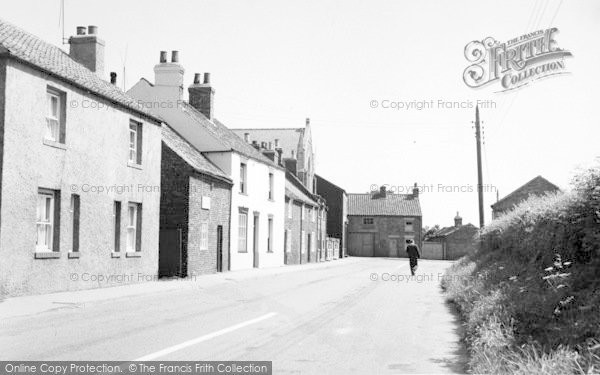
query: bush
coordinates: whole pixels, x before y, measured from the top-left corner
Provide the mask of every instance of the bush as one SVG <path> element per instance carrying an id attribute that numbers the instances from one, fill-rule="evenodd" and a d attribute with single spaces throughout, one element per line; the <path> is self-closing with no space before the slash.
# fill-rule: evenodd
<path id="1" fill-rule="evenodd" d="M 573 192 L 551 194 L 540 197 L 532 197 L 507 214 L 494 221 L 480 232 L 480 248 L 478 252 L 460 260 L 449 269 L 442 282 L 447 298 L 456 304 L 466 322 L 466 333 L 471 355 L 469 364 L 471 371 L 478 373 L 537 373 L 542 374 L 591 373 L 600 371 L 600 170 L 596 167 L 586 171 L 574 179 Z"/>

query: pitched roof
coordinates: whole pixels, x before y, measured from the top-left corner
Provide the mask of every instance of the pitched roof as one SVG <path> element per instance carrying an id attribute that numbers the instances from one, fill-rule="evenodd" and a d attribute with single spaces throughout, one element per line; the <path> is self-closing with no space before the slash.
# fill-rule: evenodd
<path id="1" fill-rule="evenodd" d="M 314 195 L 310 193 L 298 178 L 291 172 L 286 170 L 285 193 L 286 197 L 309 204 L 314 206 L 318 206 L 317 200 L 316 200 Z"/>
<path id="2" fill-rule="evenodd" d="M 559 187 L 550 182 L 539 174 L 538 176 L 529 181 L 498 201 L 491 205 L 492 208 L 499 208 L 506 205 L 510 206 L 518 203 L 523 200 L 527 199 L 530 194 L 542 194 L 548 192 L 556 191 L 560 190 Z"/>
<path id="3" fill-rule="evenodd" d="M 453 233 L 454 233 L 460 230 L 467 229 L 478 229 L 473 224 L 470 223 L 468 224 L 457 227 L 455 226 L 445 227 L 440 229 L 428 237 L 429 238 L 435 238 L 446 237 Z"/>
<path id="4" fill-rule="evenodd" d="M 388 193 L 385 197 L 381 197 L 371 194 L 348 194 L 348 215 L 369 216 L 422 216 L 419 200 L 411 194 L 392 194 Z"/>
<path id="5" fill-rule="evenodd" d="M 283 151 L 282 156 L 286 158 L 292 157 L 291 153 L 293 152 L 296 157 L 299 142 L 301 137 L 304 133 L 304 128 L 250 128 L 248 129 L 232 129 L 239 137 L 243 139 L 245 133 L 249 133 L 249 140 L 251 143 L 254 139 L 258 142 L 271 142 L 274 148 L 275 139 L 278 140 L 279 147 L 281 147 Z"/>
<path id="6" fill-rule="evenodd" d="M 160 118 L 153 115 L 135 100 L 126 94 L 116 86 L 102 79 L 96 74 L 77 62 L 61 49 L 7 22 L 0 19 L 0 52 L 32 66 L 71 84 L 93 93 L 113 103 L 133 111 L 157 122 L 161 122 Z"/>
<path id="7" fill-rule="evenodd" d="M 328 180 L 318 174 L 315 174 L 315 175 L 317 179 L 317 184 L 319 180 L 321 180 L 332 186 L 337 189 L 342 191 L 342 192 L 346 193 L 345 189 L 344 189 Z"/>
<path id="8" fill-rule="evenodd" d="M 214 118 L 210 120 L 203 114 L 187 102 L 182 101 L 180 105 L 181 110 L 193 119 L 193 120 L 201 125 L 216 138 L 220 141 L 228 148 L 245 156 L 259 161 L 280 169 L 285 169 L 280 166 L 257 150 L 251 145 L 247 143 L 218 120 Z"/>
<path id="9" fill-rule="evenodd" d="M 162 140 L 165 144 L 168 147 L 178 155 L 187 163 L 198 172 L 212 176 L 231 183 L 231 179 L 220 169 L 204 156 L 188 142 L 177 133 L 170 127 L 165 124 L 162 127 Z"/>

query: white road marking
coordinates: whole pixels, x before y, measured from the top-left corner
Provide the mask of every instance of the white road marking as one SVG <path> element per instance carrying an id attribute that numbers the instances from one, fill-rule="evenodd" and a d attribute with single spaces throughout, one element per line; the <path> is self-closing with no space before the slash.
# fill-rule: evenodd
<path id="1" fill-rule="evenodd" d="M 201 336 L 167 348 L 145 356 L 139 358 L 133 361 L 149 361 L 180 350 L 217 337 L 234 331 L 270 318 L 278 314 L 275 312 L 271 312 L 264 315 L 217 331 Z"/>

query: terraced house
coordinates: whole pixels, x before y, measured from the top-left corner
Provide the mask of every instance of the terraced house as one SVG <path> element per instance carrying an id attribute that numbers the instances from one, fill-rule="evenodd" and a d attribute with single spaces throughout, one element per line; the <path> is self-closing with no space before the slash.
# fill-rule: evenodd
<path id="1" fill-rule="evenodd" d="M 77 34 L 69 39 L 70 49 L 68 53 L 0 19 L 0 159 L 1 163 L 0 224 L 0 276 L 1 294 L 18 295 L 90 288 L 147 280 L 156 277 L 158 260 L 159 196 L 154 189 L 160 186 L 161 120 L 147 111 L 114 85 L 104 79 L 104 43 L 98 36 L 96 27 L 77 27 Z M 100 280 L 96 275 L 114 275 Z"/>
<path id="2" fill-rule="evenodd" d="M 184 68 L 179 62 L 178 51 L 172 51 L 171 62 L 167 62 L 167 54 L 163 51 L 160 55 L 159 63 L 154 67 L 155 76 L 154 84 L 143 78 L 127 92 L 151 111 L 165 120 L 175 131 L 228 177 L 232 182 L 230 206 L 230 219 L 228 269 L 235 270 L 257 267 L 269 267 L 283 265 L 284 259 L 285 169 L 239 137 L 215 118 L 214 103 L 215 91 L 210 82 L 210 75 L 206 72 L 201 83 L 201 74 L 195 74 L 193 82 L 188 88 L 189 100 L 184 100 Z"/>

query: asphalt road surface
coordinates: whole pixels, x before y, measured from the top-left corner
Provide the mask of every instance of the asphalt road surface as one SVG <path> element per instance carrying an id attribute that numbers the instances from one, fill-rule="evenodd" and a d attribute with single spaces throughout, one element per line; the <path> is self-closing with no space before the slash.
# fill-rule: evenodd
<path id="1" fill-rule="evenodd" d="M 420 261 L 417 278 L 408 279 L 409 269 L 407 259 L 364 258 L 349 258 L 315 265 L 287 267 L 281 271 L 262 270 L 235 272 L 197 278 L 192 286 L 80 304 L 58 304 L 56 309 L 31 315 L 4 319 L 0 326 L 0 359 L 7 360 L 258 360 L 273 361 L 274 374 L 386 374 L 409 373 L 464 373 L 465 350 L 460 341 L 460 325 L 452 307 L 445 303 L 439 284 L 440 276 L 451 263 L 443 261 Z"/>

